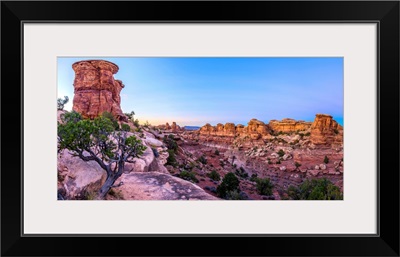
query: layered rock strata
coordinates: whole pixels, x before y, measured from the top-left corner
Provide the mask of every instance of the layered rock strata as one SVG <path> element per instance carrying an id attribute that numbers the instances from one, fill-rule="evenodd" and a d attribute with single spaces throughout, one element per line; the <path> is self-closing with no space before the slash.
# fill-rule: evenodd
<path id="1" fill-rule="evenodd" d="M 118 72 L 118 66 L 110 62 L 102 60 L 88 60 L 74 63 L 72 67 L 75 73 L 74 87 L 73 110 L 81 114 L 84 118 L 88 118 L 92 119 L 99 116 L 104 112 L 108 112 L 121 121 L 127 121 L 127 117 L 123 113 L 120 106 L 121 101 L 120 94 L 121 90 L 124 88 L 122 81 L 114 79 L 113 75 Z"/>

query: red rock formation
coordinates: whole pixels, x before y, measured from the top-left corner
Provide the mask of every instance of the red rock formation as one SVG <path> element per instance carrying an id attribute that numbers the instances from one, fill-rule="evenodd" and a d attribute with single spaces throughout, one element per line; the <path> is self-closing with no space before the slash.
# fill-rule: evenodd
<path id="1" fill-rule="evenodd" d="M 180 126 L 175 123 L 177 122 L 173 122 L 171 126 L 172 133 L 173 132 L 177 132 L 181 131 L 181 130 Z"/>
<path id="2" fill-rule="evenodd" d="M 311 127 L 311 132 L 310 141 L 314 144 L 328 144 L 337 143 L 339 144 L 343 142 L 343 130 L 342 126 L 335 121 L 330 115 L 322 114 L 317 114 L 315 119 Z"/>
<path id="3" fill-rule="evenodd" d="M 124 86 L 120 80 L 115 80 L 113 74 L 118 73 L 118 66 L 110 62 L 102 60 L 88 60 L 74 63 L 72 67 L 75 73 L 74 86 L 73 110 L 80 113 L 83 117 L 92 119 L 99 116 L 104 112 L 111 112 L 118 120 L 127 121 L 127 117 L 123 113 L 120 107 L 121 98 L 120 97 L 120 92 Z"/>
<path id="4" fill-rule="evenodd" d="M 312 123 L 310 122 L 301 121 L 297 121 L 293 119 L 285 118 L 286 119 L 282 119 L 282 121 L 272 120 L 268 124 L 271 129 L 276 132 L 291 132 L 302 131 L 306 130 L 310 128 Z"/>

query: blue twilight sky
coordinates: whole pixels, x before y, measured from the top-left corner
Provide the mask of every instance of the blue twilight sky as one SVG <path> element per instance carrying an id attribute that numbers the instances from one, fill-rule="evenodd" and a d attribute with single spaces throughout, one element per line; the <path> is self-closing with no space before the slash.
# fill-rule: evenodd
<path id="1" fill-rule="evenodd" d="M 69 96 L 70 100 L 65 109 L 72 110 L 74 72 L 72 68 L 72 63 L 83 60 L 101 59 L 113 62 L 119 66 L 119 71 L 113 78 L 122 80 L 125 87 L 121 92 L 121 107 L 124 112 L 135 111 L 135 116 L 142 124 L 147 121 L 153 125 L 164 124 L 175 120 L 179 126 L 192 125 L 202 126 L 207 123 L 213 125 L 229 122 L 246 125 L 250 119 L 254 118 L 266 122 L 272 119 L 292 118 L 298 120 L 313 121 L 316 113 L 323 113 L 332 115 L 336 121 L 343 125 L 343 58 L 312 58 L 308 57 L 302 58 L 263 58 L 186 57 L 144 58 L 140 57 L 96 58 L 89 57 L 75 58 L 58 57 L 58 97 Z"/>

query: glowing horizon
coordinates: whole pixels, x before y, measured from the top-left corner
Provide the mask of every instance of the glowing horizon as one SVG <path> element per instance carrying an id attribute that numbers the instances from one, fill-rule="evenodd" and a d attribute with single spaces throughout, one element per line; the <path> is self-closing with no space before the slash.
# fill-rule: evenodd
<path id="1" fill-rule="evenodd" d="M 263 57 L 258 58 L 246 57 L 184 57 L 180 58 L 174 57 L 151 58 L 133 57 L 109 58 L 105 57 L 97 58 L 90 57 L 74 58 L 60 57 L 58 61 L 58 76 L 57 97 L 69 96 L 70 101 L 65 105 L 65 110 L 72 110 L 74 73 L 72 69 L 72 63 L 79 61 L 93 59 L 103 59 L 114 63 L 119 66 L 119 70 L 113 78 L 122 80 L 125 86 L 121 92 L 121 109 L 125 112 L 133 111 L 137 114 L 133 117 L 139 120 L 142 125 L 147 121 L 153 125 L 158 125 L 175 122 L 180 126 L 202 126 L 208 123 L 212 125 L 230 123 L 246 125 L 253 117 L 268 124 L 269 120 L 281 120 L 285 118 L 291 118 L 296 120 L 313 121 L 317 112 L 332 115 L 334 120 L 343 126 L 343 57 L 300 57 L 292 58 L 288 57 L 276 58 Z"/>

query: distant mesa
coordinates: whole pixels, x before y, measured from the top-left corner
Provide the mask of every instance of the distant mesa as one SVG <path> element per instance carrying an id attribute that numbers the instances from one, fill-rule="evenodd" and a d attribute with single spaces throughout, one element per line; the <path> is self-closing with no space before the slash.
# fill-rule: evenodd
<path id="1" fill-rule="evenodd" d="M 72 67 L 75 73 L 74 86 L 73 110 L 81 114 L 84 118 L 88 118 L 92 119 L 99 116 L 104 112 L 108 112 L 121 121 L 127 121 L 127 117 L 123 113 L 120 106 L 121 100 L 120 93 L 124 86 L 122 81 L 114 79 L 113 75 L 117 73 L 119 69 L 117 65 L 111 62 L 103 60 L 87 60 L 74 63 Z"/>
<path id="2" fill-rule="evenodd" d="M 289 118 L 282 119 L 281 121 L 276 120 L 272 120 L 267 124 L 254 118 L 250 120 L 246 126 L 239 124 L 235 126 L 233 123 L 227 123 L 224 125 L 220 123 L 215 126 L 210 125 L 208 123 L 200 128 L 198 132 L 203 138 L 220 137 L 228 137 L 233 138 L 237 136 L 250 138 L 252 140 L 269 139 L 274 134 L 281 133 L 290 133 L 302 131 L 310 132 L 310 141 L 314 144 L 322 145 L 323 144 L 330 144 L 335 143 L 340 145 L 343 141 L 343 127 L 335 121 L 331 115 L 323 114 L 316 114 L 315 120 L 312 122 L 308 122 L 300 120 L 297 121 Z"/>

